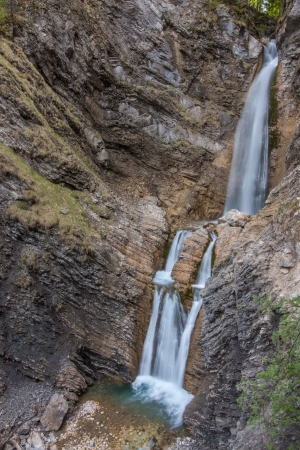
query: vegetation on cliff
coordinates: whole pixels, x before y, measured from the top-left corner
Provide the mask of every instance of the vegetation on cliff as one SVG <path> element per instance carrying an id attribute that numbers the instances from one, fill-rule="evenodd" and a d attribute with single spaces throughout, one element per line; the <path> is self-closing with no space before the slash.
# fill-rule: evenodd
<path id="1" fill-rule="evenodd" d="M 300 301 L 300 296 L 287 300 L 281 299 L 275 304 L 264 299 L 262 302 L 264 312 L 272 314 L 276 317 L 280 315 L 278 329 L 273 333 L 272 338 L 274 349 L 268 358 L 264 361 L 265 369 L 257 374 L 254 380 L 245 378 L 241 381 L 242 394 L 239 398 L 239 402 L 244 410 L 251 409 L 250 423 L 261 423 L 265 425 L 270 434 L 271 438 L 275 440 L 278 435 L 285 433 L 288 428 L 295 425 L 299 426 L 300 420 L 299 386 L 300 384 L 300 317 L 299 313 Z M 288 447 L 289 449 L 300 448 L 300 442 L 296 441 Z M 272 442 L 268 447 L 270 450 L 276 448 Z"/>
<path id="2" fill-rule="evenodd" d="M 94 234 L 101 236 L 92 225 L 88 218 L 87 209 L 91 209 L 95 214 L 99 213 L 96 205 L 94 205 L 88 193 L 73 190 L 50 181 L 28 165 L 23 159 L 6 146 L 0 142 L 0 172 L 21 181 L 24 187 L 23 193 L 23 197 L 18 199 L 7 207 L 6 212 L 8 218 L 21 223 L 30 229 L 34 229 L 39 228 L 46 231 L 54 228 L 62 239 L 69 242 L 80 239 L 84 245 L 87 245 L 85 239 L 89 238 Z"/>
<path id="3" fill-rule="evenodd" d="M 260 12 L 264 13 L 271 17 L 278 18 L 281 12 L 282 8 L 282 1 L 280 0 L 266 0 L 268 1 L 262 0 L 249 0 L 249 4 Z"/>

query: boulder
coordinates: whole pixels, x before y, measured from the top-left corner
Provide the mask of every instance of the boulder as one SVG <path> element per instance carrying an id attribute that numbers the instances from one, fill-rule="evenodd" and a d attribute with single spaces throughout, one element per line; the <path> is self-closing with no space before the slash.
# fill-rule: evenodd
<path id="1" fill-rule="evenodd" d="M 45 447 L 41 438 L 38 432 L 34 431 L 32 431 L 28 440 L 28 442 L 30 450 L 44 450 Z"/>
<path id="2" fill-rule="evenodd" d="M 110 160 L 108 151 L 105 148 L 101 150 L 101 151 L 97 153 L 97 159 L 101 165 L 106 166 L 104 167 L 108 166 Z"/>
<path id="3" fill-rule="evenodd" d="M 240 235 L 242 232 L 242 228 L 240 227 L 229 226 L 226 222 L 222 224 L 218 225 L 217 229 L 216 229 L 218 236 L 215 247 L 214 252 L 215 257 L 214 261 L 214 265 L 217 265 L 220 261 L 224 261 L 229 258 L 231 252 L 235 244 L 238 240 Z"/>
<path id="4" fill-rule="evenodd" d="M 225 215 L 218 219 L 218 224 L 227 223 L 229 224 L 229 226 L 235 227 L 239 227 L 243 228 L 250 219 L 250 216 L 246 214 L 235 209 L 231 209 L 233 210 L 228 211 Z"/>
<path id="5" fill-rule="evenodd" d="M 24 436 L 28 435 L 30 431 L 30 427 L 28 422 L 25 422 L 21 427 L 19 430 L 19 434 Z"/>
<path id="6" fill-rule="evenodd" d="M 68 411 L 68 404 L 63 395 L 59 394 L 54 394 L 51 398 L 49 404 L 48 404 L 44 413 L 40 420 L 41 423 L 45 431 L 57 431 L 61 427 L 63 420 L 65 416 Z"/>

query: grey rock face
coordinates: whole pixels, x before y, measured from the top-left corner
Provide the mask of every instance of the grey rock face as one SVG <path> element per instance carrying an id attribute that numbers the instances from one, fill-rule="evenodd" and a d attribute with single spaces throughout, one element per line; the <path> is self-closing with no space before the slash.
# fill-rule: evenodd
<path id="1" fill-rule="evenodd" d="M 232 41 L 224 35 L 217 15 L 210 21 L 210 14 L 200 2 L 186 1 L 174 5 L 173 1 L 129 2 L 76 2 L 76 8 L 69 8 L 67 2 L 41 0 L 38 8 L 19 5 L 24 19 L 17 25 L 14 42 L 1 37 L 1 58 L 0 139 L 13 150 L 10 158 L 1 143 L 0 222 L 1 247 L 0 252 L 1 279 L 0 304 L 0 354 L 11 361 L 13 368 L 38 380 L 55 380 L 64 391 L 77 394 L 98 377 L 111 376 L 130 381 L 135 377 L 151 309 L 151 277 L 159 266 L 170 225 L 184 219 L 216 217 L 222 209 L 233 133 L 256 62 L 249 54 L 247 42 L 243 41 L 244 54 L 238 59 L 232 54 Z M 66 196 L 73 202 L 60 205 L 55 221 L 41 224 L 45 216 Z M 42 194 L 52 190 L 49 197 L 42 199 L 30 193 L 40 182 Z M 65 360 L 74 364 L 80 376 L 64 372 Z M 34 169 L 34 180 L 29 181 L 28 166 Z M 9 215 L 10 207 L 19 213 Z M 35 218 L 31 209 L 37 204 Z M 76 216 L 75 207 L 80 207 L 80 214 Z M 213 56 L 218 47 L 218 57 Z"/>
<path id="2" fill-rule="evenodd" d="M 299 0 L 287 2 L 287 7 L 286 16 L 278 33 L 279 59 L 280 63 L 276 80 L 277 99 L 278 103 L 277 108 L 277 115 L 275 123 L 277 136 L 280 136 L 276 143 L 271 155 L 271 177 L 274 172 L 281 176 L 295 168 L 299 165 L 300 133 L 299 119 L 300 101 L 300 73 L 298 61 L 299 60 L 300 28 Z M 277 169 L 274 170 L 273 164 Z"/>
<path id="3" fill-rule="evenodd" d="M 3 395 L 4 391 L 5 393 L 6 386 L 5 382 L 1 379 L 0 380 L 0 396 Z"/>
<path id="4" fill-rule="evenodd" d="M 45 431 L 57 431 L 61 427 L 63 420 L 65 416 L 68 411 L 68 404 L 63 395 L 59 394 L 54 394 L 46 408 L 46 409 L 40 420 L 43 427 Z"/>
<path id="5" fill-rule="evenodd" d="M 11 362 L 11 368 L 37 380 L 54 380 L 70 403 L 95 379 L 108 375 L 130 382 L 136 375 L 151 308 L 151 277 L 160 264 L 170 224 L 189 219 L 218 218 L 223 208 L 234 132 L 246 93 L 253 77 L 261 44 L 222 7 L 213 13 L 204 2 L 184 1 L 75 1 L 77 8 L 70 8 L 68 2 L 40 0 L 38 8 L 21 6 L 22 20 L 15 30 L 14 42 L 1 38 L 0 139 L 29 166 L 37 170 L 32 184 L 21 174 L 16 159 L 7 160 L 1 151 L 0 218 L 0 265 L 1 269 L 0 312 L 0 355 Z M 186 419 L 202 448 L 228 448 L 236 436 L 241 436 L 247 419 L 236 405 L 236 384 L 242 373 L 254 374 L 269 347 L 272 322 L 260 315 L 253 296 L 268 292 L 287 295 L 297 291 L 296 279 L 299 251 L 293 216 L 287 221 L 281 212 L 270 222 L 276 211 L 276 197 L 290 201 L 289 186 L 297 185 L 294 175 L 271 196 L 274 201 L 257 221 L 232 218 L 221 225 L 226 256 L 219 256 L 213 279 L 207 288 L 203 311 L 203 337 L 195 346 L 202 346 L 203 363 L 198 371 L 202 391 L 187 411 Z M 297 128 L 299 73 L 297 64 L 298 28 L 294 25 L 281 34 L 282 81 L 278 97 L 281 101 L 279 114 L 289 132 L 285 142 L 289 145 L 288 169 L 297 168 L 299 135 L 291 132 Z M 46 181 L 75 199 L 90 234 L 82 227 L 60 229 L 61 221 L 74 219 L 74 207 L 62 205 L 57 222 L 47 227 L 23 220 L 40 199 L 29 194 L 37 183 Z M 289 241 L 292 253 L 282 259 L 283 242 Z M 292 25 L 297 22 L 297 8 L 288 17 Z M 7 215 L 8 209 L 18 207 L 19 215 Z M 43 449 L 35 436 L 36 449 Z M 296 188 L 290 195 L 299 195 Z"/>
<path id="6" fill-rule="evenodd" d="M 54 91 L 72 103 L 71 114 L 67 105 L 54 112 L 69 126 L 59 131 L 67 145 L 85 150 L 100 172 L 108 170 L 108 174 L 124 190 L 132 191 L 132 183 L 143 180 L 144 195 L 157 195 L 167 207 L 171 221 L 186 218 L 214 218 L 220 214 L 225 192 L 231 143 L 245 93 L 251 80 L 261 45 L 249 32 L 237 24 L 226 9 L 220 8 L 216 14 L 206 9 L 205 3 L 186 0 L 175 5 L 172 1 L 130 2 L 130 9 L 116 0 L 108 3 L 76 2 L 76 15 L 67 6 L 52 2 L 37 10 L 25 8 L 23 12 L 30 22 L 30 26 L 24 22 L 15 40 L 34 64 Z M 60 182 L 68 176 L 68 184 L 85 189 L 93 185 L 90 172 L 78 170 L 76 155 L 59 164 L 35 157 L 30 140 L 27 136 L 22 141 L 22 148 L 33 157 L 40 171 L 51 179 Z M 44 120 L 31 109 L 27 115 L 57 128 L 47 105 L 47 99 L 34 103 Z M 7 98 L 4 105 L 16 114 L 22 131 L 29 124 Z M 17 147 L 18 137 L 7 130 L 5 137 L 6 144 Z M 195 175 L 187 177 L 182 172 L 189 171 L 192 166 Z M 217 59 L 213 56 L 217 47 Z"/>
<path id="7" fill-rule="evenodd" d="M 285 173 L 286 177 L 271 192 L 264 207 L 256 217 L 247 218 L 246 222 L 241 224 L 220 218 L 217 229 L 219 237 L 216 246 L 216 263 L 212 276 L 203 292 L 204 302 L 202 332 L 198 342 L 203 357 L 202 372 L 199 376 L 199 393 L 187 408 L 185 414 L 185 422 L 192 431 L 200 448 L 204 450 L 219 449 L 251 450 L 255 448 L 264 450 L 270 438 L 263 428 L 247 426 L 248 415 L 240 410 L 236 400 L 240 394 L 237 384 L 242 376 L 253 377 L 263 368 L 263 361 L 272 349 L 271 336 L 277 325 L 271 317 L 262 313 L 258 299 L 265 296 L 275 300 L 280 296 L 287 298 L 300 294 L 299 261 L 299 205 L 300 182 L 298 142 L 299 138 L 299 98 L 297 89 L 299 74 L 297 63 L 300 45 L 300 28 L 295 26 L 299 20 L 299 1 L 293 2 L 279 33 L 280 48 L 279 53 L 280 65 L 277 77 L 277 98 L 279 102 L 277 122 L 277 130 L 281 133 L 278 147 L 274 151 L 282 169 L 281 176 Z M 287 430 L 285 436 L 276 436 L 276 448 L 284 450 L 295 440 L 299 438 L 299 427 Z"/>

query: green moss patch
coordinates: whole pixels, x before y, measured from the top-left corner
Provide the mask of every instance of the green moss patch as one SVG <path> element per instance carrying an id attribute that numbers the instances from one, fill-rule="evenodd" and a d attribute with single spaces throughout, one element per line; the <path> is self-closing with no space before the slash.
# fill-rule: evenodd
<path id="1" fill-rule="evenodd" d="M 55 229 L 58 235 L 68 241 L 79 238 L 83 241 L 93 235 L 100 237 L 100 234 L 91 224 L 88 219 L 86 211 L 82 203 L 89 205 L 91 201 L 89 193 L 85 192 L 74 191 L 66 187 L 61 186 L 50 181 L 29 166 L 23 159 L 2 143 L 0 143 L 0 167 L 4 175 L 17 178 L 24 184 L 23 198 L 14 202 L 7 207 L 6 211 L 8 218 L 18 221 L 27 227 L 32 229 L 39 228 L 46 230 Z"/>

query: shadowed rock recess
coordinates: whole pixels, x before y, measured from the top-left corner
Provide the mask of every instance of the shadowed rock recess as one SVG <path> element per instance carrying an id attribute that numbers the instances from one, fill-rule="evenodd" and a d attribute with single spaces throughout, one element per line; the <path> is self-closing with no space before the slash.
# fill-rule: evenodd
<path id="1" fill-rule="evenodd" d="M 222 215 L 229 173 L 235 131 L 249 87 L 260 66 L 263 47 L 262 30 L 243 22 L 235 9 L 226 4 L 197 0 L 41 0 L 37 1 L 15 0 L 13 15 L 1 29 L 0 42 L 0 421 L 0 432 L 4 435 L 18 417 L 29 417 L 34 407 L 46 430 L 59 428 L 67 409 L 71 411 L 80 394 L 97 379 L 108 377 L 130 382 L 136 377 L 150 316 L 153 293 L 152 276 L 161 267 L 170 232 L 193 221 L 216 219 Z M 247 427 L 247 416 L 237 405 L 237 384 L 242 376 L 254 376 L 271 347 L 272 318 L 263 316 L 256 298 L 300 295 L 300 160 L 300 2 L 288 3 L 277 27 L 279 64 L 271 95 L 270 122 L 270 192 L 265 207 L 255 216 L 235 219 L 227 216 L 214 228 L 218 236 L 215 249 L 213 273 L 203 293 L 203 305 L 192 338 L 185 385 L 196 396 L 184 413 L 184 421 L 194 438 L 191 449 L 266 449 L 265 430 Z M 172 273 L 187 307 L 191 298 L 190 285 L 193 281 L 209 238 L 206 228 L 192 232 Z M 286 449 L 295 434 L 278 438 L 278 448 Z M 276 24 L 267 19 L 269 30 Z M 59 421 L 55 415 L 55 408 L 59 408 Z"/>

